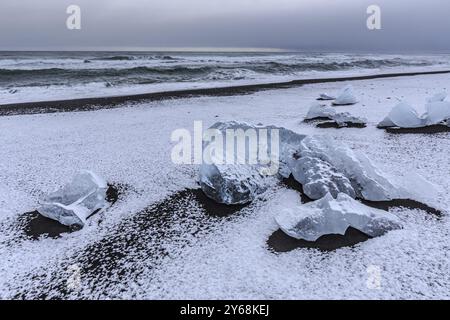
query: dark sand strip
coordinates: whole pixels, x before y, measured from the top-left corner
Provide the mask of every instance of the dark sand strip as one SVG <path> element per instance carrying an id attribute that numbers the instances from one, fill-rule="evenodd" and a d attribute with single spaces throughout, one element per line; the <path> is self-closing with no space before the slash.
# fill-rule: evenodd
<path id="1" fill-rule="evenodd" d="M 311 84 L 329 83 L 333 82 L 354 81 L 414 76 L 425 75 L 448 74 L 450 70 L 442 71 L 414 72 L 371 75 L 333 78 L 295 80 L 286 82 L 235 86 L 216 88 L 193 89 L 151 93 L 120 96 L 89 98 L 76 99 L 52 101 L 46 101 L 23 103 L 6 104 L 0 105 L 0 116 L 45 113 L 63 112 L 86 111 L 116 107 L 126 103 L 132 103 L 158 101 L 170 99 L 177 99 L 204 96 L 228 96 L 249 94 L 265 90 L 291 88 Z"/>
<path id="2" fill-rule="evenodd" d="M 393 134 L 429 134 L 446 133 L 450 132 L 450 127 L 446 125 L 440 124 L 436 125 L 433 125 L 424 127 L 416 128 L 385 128 L 386 132 Z"/>
<path id="3" fill-rule="evenodd" d="M 268 248 L 277 253 L 288 252 L 300 248 L 317 249 L 321 251 L 333 251 L 345 247 L 351 247 L 359 243 L 366 241 L 372 238 L 356 229 L 349 227 L 346 231 L 345 235 L 332 234 L 323 236 L 315 241 L 309 241 L 293 238 L 287 235 L 281 230 L 274 232 L 269 238 L 267 242 Z"/>

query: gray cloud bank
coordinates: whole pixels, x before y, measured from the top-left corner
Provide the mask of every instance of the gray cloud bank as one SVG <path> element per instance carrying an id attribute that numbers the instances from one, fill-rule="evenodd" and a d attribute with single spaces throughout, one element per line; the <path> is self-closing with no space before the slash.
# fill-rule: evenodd
<path id="1" fill-rule="evenodd" d="M 0 4 L 0 50 L 42 50 L 125 49 L 165 47 L 207 47 L 280 48 L 290 50 L 361 51 L 380 51 L 395 52 L 400 51 L 435 52 L 450 51 L 450 0 L 378 0 L 186 0 L 39 0 L 2 0 Z M 382 30 L 371 31 L 366 28 L 366 8 L 373 3 L 382 8 Z M 82 29 L 74 31 L 66 29 L 66 8 L 72 4 L 80 5 L 82 12 Z"/>

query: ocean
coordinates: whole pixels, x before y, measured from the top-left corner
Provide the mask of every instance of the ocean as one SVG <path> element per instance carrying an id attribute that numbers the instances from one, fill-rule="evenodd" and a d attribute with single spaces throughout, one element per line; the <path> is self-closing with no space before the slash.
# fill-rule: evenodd
<path id="1" fill-rule="evenodd" d="M 162 91 L 191 88 L 234 85 L 239 84 L 278 82 L 311 77 L 325 77 L 335 75 L 341 75 L 395 71 L 404 71 L 424 68 L 445 69 L 450 68 L 450 55 L 389 55 L 326 53 L 294 53 L 290 52 L 262 53 L 172 52 L 0 52 L 0 104 L 58 99 L 105 96 Z"/>

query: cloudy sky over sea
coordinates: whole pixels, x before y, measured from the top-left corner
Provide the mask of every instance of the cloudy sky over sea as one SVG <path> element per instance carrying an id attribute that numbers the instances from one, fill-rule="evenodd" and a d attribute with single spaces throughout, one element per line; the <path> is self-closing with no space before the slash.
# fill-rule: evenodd
<path id="1" fill-rule="evenodd" d="M 124 50 L 181 47 L 225 48 L 278 48 L 291 50 L 380 51 L 449 51 L 450 45 L 447 35 L 450 30 L 450 2 L 446 0 L 413 1 L 407 0 L 308 0 L 153 0 L 39 0 L 1 0 L 0 5 L 0 50 L 31 49 L 64 49 L 68 50 L 79 49 L 91 50 L 96 49 Z M 373 31 L 366 28 L 367 7 L 373 4 L 380 5 L 382 12 L 382 29 Z M 81 7 L 82 30 L 70 30 L 66 29 L 67 7 L 73 3 Z"/>

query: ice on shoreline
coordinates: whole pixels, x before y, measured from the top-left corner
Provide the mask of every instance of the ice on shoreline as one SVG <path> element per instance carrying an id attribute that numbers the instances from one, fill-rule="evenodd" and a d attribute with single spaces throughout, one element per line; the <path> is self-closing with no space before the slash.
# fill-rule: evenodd
<path id="1" fill-rule="evenodd" d="M 259 133 L 257 150 L 250 150 L 250 144 L 245 143 L 245 155 L 247 159 L 239 159 L 235 158 L 236 163 L 232 164 L 226 164 L 214 154 L 212 149 L 206 156 L 210 163 L 204 161 L 200 167 L 199 172 L 199 179 L 200 185 L 204 193 L 210 198 L 219 203 L 228 204 L 243 204 L 251 202 L 260 194 L 279 181 L 279 176 L 287 176 L 291 173 L 287 167 L 287 158 L 306 136 L 297 134 L 287 129 L 273 126 L 255 126 L 245 123 L 231 121 L 229 122 L 218 122 L 208 129 L 216 130 L 220 133 L 221 137 L 226 137 L 227 130 L 242 130 L 242 132 L 249 130 L 254 130 Z M 276 171 L 269 175 L 265 173 L 274 163 L 264 163 L 260 157 L 261 152 L 267 156 L 267 160 L 276 157 Z M 258 154 L 258 161 L 255 163 L 249 163 L 248 158 L 251 154 Z M 279 146 L 278 154 L 273 153 L 272 140 Z M 277 139 L 272 139 L 272 129 L 276 129 L 279 135 Z M 261 140 L 261 133 L 266 131 L 265 144 Z M 205 141 L 203 145 L 203 150 L 206 150 L 211 143 Z M 237 155 L 236 145 L 233 140 L 233 149 Z M 223 146 L 226 151 L 226 140 Z M 265 150 L 258 149 L 263 147 Z"/>
<path id="2" fill-rule="evenodd" d="M 41 201 L 40 206 L 37 210 L 40 214 L 46 217 L 57 221 L 66 226 L 82 228 L 85 224 L 87 217 L 96 211 L 105 207 L 107 203 L 106 198 L 107 185 L 106 181 L 91 171 L 82 171 L 74 177 L 72 181 L 60 189 L 52 193 L 45 196 Z"/>
<path id="3" fill-rule="evenodd" d="M 352 105 L 357 103 L 358 101 L 353 92 L 353 88 L 351 85 L 347 85 L 341 92 L 333 102 L 332 104 L 337 106 L 342 105 Z"/>
<path id="4" fill-rule="evenodd" d="M 371 237 L 377 237 L 382 235 L 389 231 L 403 228 L 400 221 L 395 215 L 385 211 L 368 207 L 355 200 L 346 194 L 340 192 L 335 199 L 332 195 L 328 193 L 322 198 L 316 201 L 291 208 L 287 208 L 279 215 L 275 218 L 282 231 L 294 238 L 309 241 L 315 241 L 324 235 L 333 234 L 337 234 L 344 235 L 348 228 L 352 227 L 362 232 Z"/>
<path id="5" fill-rule="evenodd" d="M 388 128 L 392 127 L 407 128 L 421 128 L 423 127 L 441 124 L 445 124 L 449 125 L 450 115 L 450 102 L 445 101 L 445 95 L 437 95 L 429 99 L 429 101 L 425 106 L 426 112 L 420 116 L 416 109 L 406 102 L 402 102 L 395 106 L 385 118 L 376 126 L 379 128 Z"/>
<path id="6" fill-rule="evenodd" d="M 331 107 L 322 105 L 318 103 L 311 104 L 311 106 L 305 118 L 308 121 L 318 119 L 328 119 L 336 122 L 339 127 L 345 127 L 348 123 L 365 125 L 367 123 L 367 119 L 359 117 L 354 116 L 347 112 L 336 112 L 336 109 Z"/>

